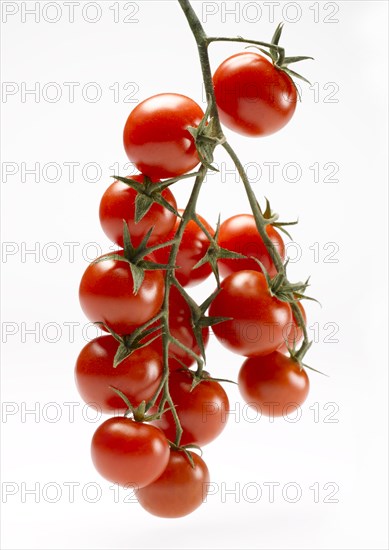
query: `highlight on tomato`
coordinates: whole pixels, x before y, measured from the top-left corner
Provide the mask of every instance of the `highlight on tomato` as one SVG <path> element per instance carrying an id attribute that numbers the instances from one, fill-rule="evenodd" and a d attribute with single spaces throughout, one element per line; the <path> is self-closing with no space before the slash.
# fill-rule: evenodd
<path id="1" fill-rule="evenodd" d="M 121 181 L 115 180 L 107 189 L 103 195 L 100 203 L 99 214 L 101 225 L 108 238 L 123 248 L 123 219 L 127 224 L 133 245 L 137 248 L 151 227 L 152 231 L 147 246 L 151 246 L 160 240 L 165 238 L 174 227 L 176 219 L 176 215 L 170 210 L 157 202 L 153 202 L 144 216 L 137 222 L 135 217 L 136 207 L 137 191 Z M 176 211 L 177 206 L 175 198 L 169 188 L 165 188 L 161 193 L 162 198 Z M 141 174 L 139 175 L 126 176 L 139 183 L 144 183 L 145 176 Z M 159 180 L 153 182 L 159 184 Z"/>
<path id="2" fill-rule="evenodd" d="M 225 317 L 230 319 L 213 326 L 213 332 L 221 343 L 230 350 L 241 355 L 248 356 L 266 355 L 278 349 L 284 341 L 292 321 L 292 312 L 289 304 L 280 300 L 271 294 L 265 277 L 261 272 L 250 270 L 245 270 L 230 274 L 221 283 L 221 290 L 212 303 L 209 310 L 209 315 L 213 317 Z"/>
<path id="3" fill-rule="evenodd" d="M 253 52 L 242 52 L 234 55 L 223 61 L 214 74 L 213 79 L 216 101 L 221 122 L 230 129 L 246 136 L 266 136 L 278 131 L 288 123 L 295 112 L 297 101 L 297 88 L 286 72 L 276 66 L 260 54 Z"/>
<path id="4" fill-rule="evenodd" d="M 78 390 L 84 401 L 105 413 L 116 411 L 124 412 L 127 408 L 122 398 L 113 391 L 111 387 L 119 389 L 126 395 L 133 407 L 137 407 L 142 401 L 149 402 L 157 390 L 162 378 L 163 364 L 162 358 L 151 345 L 135 350 L 114 368 L 114 359 L 119 343 L 110 335 L 97 337 L 85 345 L 78 356 L 75 368 L 75 377 Z"/>
<path id="5" fill-rule="evenodd" d="M 185 516 L 196 510 L 204 501 L 209 490 L 209 486 L 210 478 L 207 466 L 203 459 L 195 453 L 191 453 L 193 466 L 184 452 L 171 450 L 168 464 L 166 468 L 159 478 L 145 487 L 138 490 L 136 494 L 138 501 L 143 508 L 153 515 L 164 518 L 177 518 Z"/>
<path id="6" fill-rule="evenodd" d="M 112 482 L 126 487 L 137 488 L 145 487 L 157 479 L 165 469 L 169 461 L 170 450 L 168 442 L 163 432 L 156 427 L 146 423 L 138 422 L 125 417 L 113 417 L 105 421 L 97 429 L 92 439 L 91 452 L 93 462 L 100 475 Z"/>
<path id="7" fill-rule="evenodd" d="M 303 404 L 309 392 L 309 379 L 307 373 L 294 359 L 277 351 L 265 356 L 248 358 L 241 367 L 238 378 L 239 389 L 243 398 L 248 404 L 259 408 L 261 413 L 270 416 L 278 416 L 291 414 Z"/>
<path id="8" fill-rule="evenodd" d="M 151 97 L 138 104 L 130 114 L 125 125 L 123 137 L 125 151 L 129 159 L 139 171 L 153 179 L 169 178 L 181 175 L 193 169 L 199 162 L 198 156 L 194 140 L 187 127 L 197 128 L 204 116 L 204 113 L 198 104 L 190 98 L 180 94 L 172 93 L 162 93 Z"/>
<path id="9" fill-rule="evenodd" d="M 88 266 L 82 277 L 79 290 L 79 297 L 81 306 L 88 319 L 93 322 L 103 322 L 119 335 L 131 333 L 135 327 L 143 324 L 155 316 L 161 308 L 164 296 L 164 278 L 162 272 L 158 270 L 146 270 L 144 279 L 136 294 L 134 294 L 134 280 L 130 266 L 127 262 L 110 258 L 102 261 L 95 261 Z M 118 251 L 117 254 L 123 256 L 123 251 Z"/>
<path id="10" fill-rule="evenodd" d="M 258 231 L 253 214 L 239 214 L 226 219 L 220 226 L 218 238 L 218 243 L 221 247 L 243 255 L 248 257 L 245 259 L 231 259 L 225 258 L 219 259 L 218 263 L 220 272 L 223 277 L 227 276 L 234 272 L 245 270 L 250 270 L 261 271 L 261 267 L 254 258 L 260 261 L 268 273 L 271 278 L 277 274 L 277 270 L 265 245 Z M 282 238 L 273 226 L 270 224 L 266 226 L 266 231 L 270 239 L 277 250 L 282 260 L 285 260 L 285 246 Z"/>

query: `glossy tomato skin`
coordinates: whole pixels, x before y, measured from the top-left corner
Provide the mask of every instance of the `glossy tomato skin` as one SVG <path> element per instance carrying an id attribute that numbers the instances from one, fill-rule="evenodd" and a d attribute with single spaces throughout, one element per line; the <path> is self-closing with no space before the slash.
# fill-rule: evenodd
<path id="1" fill-rule="evenodd" d="M 166 518 L 175 518 L 182 517 L 191 513 L 200 506 L 205 499 L 209 489 L 209 484 L 210 478 L 208 469 L 201 457 L 194 453 L 192 455 L 195 467 L 193 468 L 184 453 L 171 450 L 169 462 L 165 470 L 159 478 L 148 486 L 141 489 L 137 492 L 137 498 L 142 507 L 150 513 L 156 516 Z"/>
<path id="2" fill-rule="evenodd" d="M 186 226 L 183 235 L 176 260 L 176 265 L 180 268 L 175 271 L 176 277 L 182 286 L 194 286 L 205 280 L 212 272 L 210 264 L 208 262 L 197 268 L 193 269 L 196 264 L 201 260 L 206 253 L 209 247 L 209 241 L 206 235 L 194 221 L 190 220 Z M 158 250 L 153 253 L 157 262 L 167 264 L 171 247 L 165 247 Z M 214 235 L 214 230 L 205 219 L 198 215 L 199 218 L 211 235 Z M 173 239 L 178 228 L 180 221 L 181 220 L 177 219 L 173 231 L 167 236 L 165 240 Z M 181 215 L 184 210 L 177 210 Z"/>
<path id="3" fill-rule="evenodd" d="M 172 336 L 178 340 L 188 348 L 198 355 L 201 355 L 201 351 L 197 343 L 193 329 L 190 308 L 176 287 L 171 286 L 169 297 L 169 329 Z M 182 362 L 187 368 L 195 363 L 195 359 L 179 346 L 173 343 L 169 347 L 169 366 L 170 370 L 182 369 Z M 162 357 L 162 338 L 159 338 L 151 344 L 158 352 Z M 202 335 L 205 348 L 209 340 L 209 327 L 202 327 Z"/>
<path id="4" fill-rule="evenodd" d="M 168 464 L 170 451 L 168 443 L 163 433 L 154 426 L 134 421 L 124 417 L 114 417 L 107 420 L 98 427 L 92 439 L 91 452 L 93 462 L 98 472 L 105 478 L 114 483 L 135 488 L 143 487 L 151 483 L 160 476 Z"/>
<path id="5" fill-rule="evenodd" d="M 145 271 L 145 278 L 137 293 L 133 294 L 133 279 L 130 267 L 126 262 L 110 259 L 96 263 L 91 263 L 87 268 L 81 280 L 79 292 L 80 304 L 86 316 L 93 322 L 103 322 L 120 335 L 127 334 L 133 331 L 134 327 L 141 325 L 157 314 L 162 304 L 164 295 L 164 278 L 161 271 Z M 123 255 L 123 251 L 119 251 L 118 254 Z"/>
<path id="6" fill-rule="evenodd" d="M 261 357 L 249 358 L 243 364 L 239 373 L 238 382 L 241 395 L 247 403 L 259 408 L 262 414 L 270 416 L 278 416 L 290 414 L 303 404 L 309 392 L 309 379 L 304 369 L 301 369 L 297 362 L 279 352 L 274 353 Z"/>
<path id="7" fill-rule="evenodd" d="M 299 327 L 292 311 L 292 320 L 286 341 L 284 340 L 283 344 L 277 350 L 283 353 L 289 354 L 287 345 L 289 348 L 293 348 L 293 344 L 297 346 L 303 339 L 303 330 Z M 307 321 L 306 312 L 300 300 L 297 304 L 302 314 L 305 324 Z"/>
<path id="8" fill-rule="evenodd" d="M 217 69 L 213 78 L 216 100 L 221 121 L 224 125 L 238 133 L 248 136 L 265 136 L 273 133 L 283 128 L 292 117 L 296 108 L 297 98 L 296 87 L 288 75 L 262 56 L 253 52 L 242 52 L 234 55 L 225 60 Z"/>
<path id="9" fill-rule="evenodd" d="M 254 216 L 250 214 L 238 214 L 226 220 L 221 224 L 219 234 L 218 243 L 221 247 L 244 255 L 249 257 L 253 256 L 261 262 L 271 277 L 276 275 L 277 271 L 262 239 L 258 232 L 255 221 Z M 227 276 L 234 272 L 245 270 L 261 271 L 261 268 L 255 260 L 250 258 L 244 259 L 223 259 L 219 259 L 219 266 L 220 272 L 223 277 Z M 267 225 L 266 230 L 269 237 L 283 260 L 285 259 L 285 247 L 282 238 L 272 225 Z"/>
<path id="10" fill-rule="evenodd" d="M 241 355 L 249 356 L 266 355 L 276 350 L 284 341 L 285 328 L 292 319 L 292 314 L 289 304 L 281 301 L 270 294 L 265 277 L 262 273 L 250 270 L 245 270 L 230 275 L 221 282 L 221 290 L 212 303 L 209 310 L 209 316 L 231 317 L 232 319 L 213 326 L 214 333 L 221 343 L 230 350 Z"/>
<path id="11" fill-rule="evenodd" d="M 150 229 L 153 228 L 148 244 L 150 247 L 159 240 L 164 238 L 173 229 L 176 220 L 176 216 L 166 208 L 155 202 L 152 205 L 149 210 L 137 224 L 135 221 L 135 200 L 137 196 L 137 192 L 133 189 L 120 181 L 114 181 L 105 192 L 101 200 L 99 213 L 101 225 L 105 233 L 110 239 L 121 247 L 123 247 L 123 220 L 126 220 L 130 234 L 132 245 L 137 247 Z M 177 206 L 175 199 L 171 191 L 167 188 L 160 194 L 175 210 Z M 144 175 L 132 175 L 127 177 L 132 179 L 140 183 L 144 182 Z"/>
<path id="12" fill-rule="evenodd" d="M 116 367 L 113 367 L 114 357 L 119 344 L 111 335 L 99 337 L 87 343 L 81 351 L 76 362 L 75 373 L 76 384 L 79 392 L 84 401 L 93 405 L 104 413 L 115 411 L 120 411 L 124 412 L 127 408 L 123 400 L 109 387 L 111 386 L 120 390 L 127 396 L 133 406 L 137 407 L 143 400 L 147 402 L 152 398 L 157 389 L 162 378 L 163 366 L 161 356 L 150 346 L 136 350 Z"/>
<path id="13" fill-rule="evenodd" d="M 217 381 L 209 380 L 203 380 L 191 391 L 193 377 L 187 372 L 178 370 L 170 374 L 169 383 L 170 394 L 177 408 L 176 410 L 183 430 L 180 445 L 195 444 L 201 447 L 209 443 L 219 436 L 226 424 L 229 410 L 229 403 L 227 395 L 223 388 Z M 153 423 L 162 429 L 169 440 L 174 441 L 176 432 L 174 420 L 171 412 L 167 412 L 159 419 Z"/>
<path id="14" fill-rule="evenodd" d="M 163 93 L 151 97 L 138 104 L 129 115 L 124 130 L 124 147 L 128 157 L 140 172 L 152 178 L 169 178 L 184 174 L 192 169 L 198 164 L 199 160 L 193 138 L 188 131 L 187 127 L 197 127 L 203 118 L 204 114 L 198 104 L 191 99 L 183 95 L 170 93 Z"/>

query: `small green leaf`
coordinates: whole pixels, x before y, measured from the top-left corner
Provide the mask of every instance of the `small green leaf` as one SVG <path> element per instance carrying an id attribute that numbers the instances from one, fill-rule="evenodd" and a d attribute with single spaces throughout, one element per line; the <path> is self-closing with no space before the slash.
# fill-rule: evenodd
<path id="1" fill-rule="evenodd" d="M 146 214 L 150 209 L 153 203 L 153 199 L 150 197 L 142 193 L 138 193 L 135 200 L 135 223 L 139 223 L 141 220 Z"/>
<path id="2" fill-rule="evenodd" d="M 133 294 L 135 295 L 137 294 L 139 289 L 143 282 L 145 276 L 144 269 L 132 263 L 129 263 L 133 279 Z"/>
<path id="3" fill-rule="evenodd" d="M 271 40 L 271 43 L 275 45 L 278 45 L 282 32 L 284 24 L 283 22 L 280 22 L 277 27 L 275 31 Z"/>
<path id="4" fill-rule="evenodd" d="M 217 288 L 200 306 L 200 309 L 202 312 L 204 314 L 218 294 L 220 293 L 221 289 Z"/>
<path id="5" fill-rule="evenodd" d="M 134 252 L 134 248 L 132 244 L 128 227 L 126 220 L 123 219 L 123 235 L 124 253 L 127 258 L 128 258 L 132 256 Z"/>
<path id="6" fill-rule="evenodd" d="M 173 270 L 178 268 L 175 266 L 170 266 L 167 264 L 158 263 L 151 261 L 146 260 L 142 260 L 138 262 L 139 267 L 140 267 L 145 270 Z"/>
<path id="7" fill-rule="evenodd" d="M 148 231 L 142 240 L 138 247 L 138 251 L 139 250 L 145 251 L 147 247 L 147 244 L 151 236 L 154 226 L 152 226 Z"/>
<path id="8" fill-rule="evenodd" d="M 159 204 L 178 217 L 181 218 L 181 217 L 178 211 L 161 195 L 153 195 L 154 202 L 155 202 Z"/>
<path id="9" fill-rule="evenodd" d="M 134 410 L 134 409 L 130 401 L 126 395 L 118 389 L 112 386 L 109 386 L 110 389 L 115 392 L 118 396 L 122 398 L 122 399 L 126 405 L 129 411 L 133 412 Z"/>
<path id="10" fill-rule="evenodd" d="M 132 352 L 124 343 L 120 343 L 114 357 L 113 367 L 115 368 L 123 361 L 129 356 L 130 356 Z"/>
<path id="11" fill-rule="evenodd" d="M 100 325 L 102 325 L 113 337 L 116 340 L 121 344 L 123 343 L 123 338 L 120 336 L 104 322 L 97 322 L 93 324 Z"/>
<path id="12" fill-rule="evenodd" d="M 160 183 L 155 183 L 154 186 L 155 189 L 160 192 L 164 190 L 166 188 L 170 186 L 179 181 L 193 177 L 197 177 L 199 174 L 199 172 L 192 172 L 194 173 L 183 174 L 183 175 L 172 178 L 170 178 Z"/>
<path id="13" fill-rule="evenodd" d="M 292 70 L 291 69 L 282 67 L 282 70 L 289 75 L 289 76 L 293 78 L 297 78 L 305 82 L 310 85 L 311 85 L 310 81 L 306 79 L 306 78 Z"/>
<path id="14" fill-rule="evenodd" d="M 206 359 L 205 350 L 204 339 L 203 341 L 202 327 L 198 325 L 193 326 L 193 331 L 196 341 L 196 342 L 200 350 L 201 355 L 205 363 Z"/>
<path id="15" fill-rule="evenodd" d="M 272 211 L 269 200 L 265 197 L 266 204 L 265 211 L 264 210 L 263 216 L 267 219 L 271 218 L 272 216 Z"/>
<path id="16" fill-rule="evenodd" d="M 282 66 L 285 66 L 289 64 L 299 62 L 305 60 L 314 60 L 314 58 L 309 56 L 296 56 L 292 57 L 285 57 L 284 60 L 284 65 Z"/>
<path id="17" fill-rule="evenodd" d="M 204 317 L 200 319 L 199 324 L 202 327 L 208 327 L 213 326 L 217 324 L 224 322 L 230 321 L 234 318 L 228 317 L 219 317 L 213 316 L 215 317 Z"/>
<path id="18" fill-rule="evenodd" d="M 132 179 L 118 176 L 113 176 L 115 179 L 124 183 L 135 190 L 139 193 L 143 193 L 143 184 Z"/>

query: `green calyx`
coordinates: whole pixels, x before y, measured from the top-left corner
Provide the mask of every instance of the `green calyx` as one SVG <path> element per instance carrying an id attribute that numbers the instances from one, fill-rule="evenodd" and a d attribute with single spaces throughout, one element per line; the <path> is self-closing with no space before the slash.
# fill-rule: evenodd
<path id="1" fill-rule="evenodd" d="M 219 246 L 218 242 L 218 238 L 220 230 L 220 214 L 219 216 L 214 236 L 207 234 L 210 244 L 206 253 L 197 263 L 193 268 L 194 269 L 198 268 L 204 264 L 209 263 L 216 280 L 218 288 L 220 288 L 220 277 L 218 265 L 218 260 L 223 259 L 246 259 L 247 256 L 226 249 Z M 195 222 L 201 227 L 206 234 L 205 228 L 197 216 Z"/>
<path id="2" fill-rule="evenodd" d="M 154 317 L 136 329 L 131 334 L 120 336 L 106 324 L 101 322 L 94 323 L 97 325 L 102 325 L 119 344 L 114 357 L 113 368 L 115 368 L 135 351 L 150 345 L 153 341 L 159 338 L 161 334 L 162 326 L 159 322 L 163 314 L 160 312 Z M 150 326 L 156 324 L 155 326 Z"/>
<path id="3" fill-rule="evenodd" d="M 279 42 L 283 28 L 283 23 L 279 23 L 275 31 L 271 41 L 271 45 L 268 51 L 261 47 L 253 46 L 271 59 L 275 67 L 284 72 L 292 79 L 296 78 L 310 84 L 308 80 L 300 74 L 291 69 L 288 65 L 308 59 L 313 60 L 313 58 L 309 56 L 300 56 L 286 57 L 284 48 L 279 46 Z"/>
<path id="4" fill-rule="evenodd" d="M 160 419 L 162 415 L 169 410 L 169 408 L 151 415 L 147 415 L 147 405 L 145 401 L 143 401 L 136 407 L 133 406 L 127 396 L 123 392 L 116 388 L 110 385 L 110 389 L 116 393 L 123 401 L 126 405 L 127 409 L 123 416 L 127 417 L 131 416 L 135 422 L 150 422 L 154 420 Z"/>
<path id="5" fill-rule="evenodd" d="M 195 468 L 194 460 L 193 459 L 192 454 L 189 449 L 193 449 L 199 451 L 201 457 L 202 455 L 202 449 L 198 446 L 194 444 L 181 445 L 177 445 L 173 442 L 172 441 L 168 441 L 171 449 L 177 452 L 181 452 L 185 455 L 189 462 L 192 468 Z"/>
<path id="6" fill-rule="evenodd" d="M 226 140 L 225 136 L 218 131 L 213 118 L 209 118 L 213 108 L 212 99 L 209 97 L 207 109 L 198 127 L 188 127 L 187 129 L 193 138 L 195 143 L 200 162 L 210 170 L 215 171 L 219 170 L 212 165 L 213 159 L 213 153 L 216 146 L 225 142 Z"/>
<path id="7" fill-rule="evenodd" d="M 146 270 L 172 270 L 176 268 L 165 264 L 157 263 L 143 258 L 155 250 L 171 245 L 175 243 L 175 239 L 149 247 L 147 244 L 153 230 L 152 226 L 142 240 L 138 247 L 133 247 L 127 224 L 123 219 L 123 254 L 114 253 L 103 256 L 94 261 L 94 263 L 111 260 L 119 261 L 127 263 L 130 267 L 133 280 L 133 294 L 136 295 L 144 279 Z"/>
<path id="8" fill-rule="evenodd" d="M 212 302 L 220 291 L 219 289 L 214 292 L 199 306 L 176 279 L 173 282 L 190 309 L 192 329 L 201 354 L 201 361 L 197 360 L 198 366 L 199 367 L 197 372 L 200 378 L 201 377 L 202 367 L 206 359 L 205 352 L 205 348 L 203 336 L 203 328 L 210 327 L 230 319 L 225 317 L 211 317 L 204 315 Z"/>
<path id="9" fill-rule="evenodd" d="M 142 184 L 134 179 L 117 176 L 113 176 L 116 180 L 120 181 L 135 190 L 137 194 L 135 201 L 135 222 L 138 223 L 147 213 L 153 204 L 156 203 L 164 207 L 178 217 L 181 217 L 177 210 L 163 197 L 162 192 L 169 187 L 178 181 L 197 176 L 198 172 L 194 172 L 173 178 L 171 178 L 159 183 L 154 183 L 146 175 Z"/>
<path id="10" fill-rule="evenodd" d="M 291 222 L 283 222 L 279 221 L 279 215 L 273 212 L 268 199 L 265 197 L 266 203 L 265 211 L 262 214 L 265 221 L 267 225 L 271 225 L 281 231 L 285 234 L 293 241 L 291 234 L 284 228 L 287 226 L 297 225 L 298 220 Z"/>

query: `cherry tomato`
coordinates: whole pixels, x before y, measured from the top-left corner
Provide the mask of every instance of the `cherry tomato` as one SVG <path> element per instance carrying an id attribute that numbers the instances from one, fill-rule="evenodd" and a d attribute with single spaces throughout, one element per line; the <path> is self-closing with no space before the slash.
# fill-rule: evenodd
<path id="1" fill-rule="evenodd" d="M 249 136 L 265 136 L 273 133 L 284 127 L 294 114 L 297 101 L 297 93 L 295 85 L 288 75 L 259 54 L 252 52 L 242 52 L 234 55 L 225 60 L 218 68 L 215 73 L 213 79 L 216 100 L 221 121 L 224 125 L 238 133 Z"/>
<path id="2" fill-rule="evenodd" d="M 227 421 L 229 409 L 229 403 L 227 395 L 223 388 L 217 381 L 209 380 L 203 380 L 191 391 L 193 377 L 187 372 L 178 370 L 170 374 L 169 383 L 170 394 L 176 407 L 176 411 L 183 429 L 183 433 L 181 437 L 181 445 L 192 444 L 203 446 L 214 440 L 223 430 Z M 174 441 L 176 433 L 174 418 L 169 410 L 158 420 L 153 423 L 163 430 L 166 436 L 170 441 Z"/>
<path id="3" fill-rule="evenodd" d="M 203 112 L 199 105 L 191 99 L 183 95 L 170 93 L 163 93 L 149 98 L 138 104 L 130 114 L 124 127 L 124 147 L 128 157 L 140 172 L 152 178 L 169 178 L 184 174 L 196 166 L 199 161 L 194 141 L 187 128 L 198 126 L 204 116 Z"/>
<path id="4" fill-rule="evenodd" d="M 176 264 L 179 268 L 175 273 L 177 279 L 182 286 L 193 286 L 205 280 L 212 272 L 210 264 L 208 262 L 195 269 L 192 268 L 203 258 L 209 247 L 209 241 L 206 235 L 194 221 L 191 219 L 185 228 L 177 256 L 176 260 Z M 167 264 L 171 247 L 165 247 L 157 250 L 153 253 L 158 263 Z M 212 236 L 214 231 L 207 221 L 199 215 L 197 216 Z M 166 241 L 174 238 L 174 236 L 181 220 L 177 219 L 173 231 L 166 237 Z M 184 210 L 177 210 L 181 215 Z"/>
<path id="5" fill-rule="evenodd" d="M 171 286 L 169 297 L 169 328 L 171 335 L 178 340 L 188 348 L 198 355 L 200 355 L 201 351 L 198 345 L 194 334 L 190 309 L 187 303 L 175 286 Z M 169 364 L 170 370 L 182 369 L 183 364 L 188 367 L 194 364 L 195 359 L 179 346 L 173 343 L 169 347 Z M 204 346 L 207 345 L 209 338 L 209 327 L 202 327 L 202 334 Z M 162 338 L 159 338 L 151 344 L 162 356 Z"/>
<path id="6" fill-rule="evenodd" d="M 243 398 L 248 404 L 252 404 L 260 408 L 260 412 L 269 416 L 278 416 L 290 414 L 298 408 L 305 400 L 309 391 L 309 379 L 304 369 L 301 369 L 297 362 L 279 352 L 274 352 L 265 356 L 246 359 L 241 368 L 238 379 L 239 389 Z"/>
<path id="7" fill-rule="evenodd" d="M 143 487 L 155 481 L 162 473 L 168 464 L 170 451 L 167 440 L 162 431 L 151 425 L 134 421 L 125 417 L 114 417 L 107 420 L 98 427 L 92 439 L 91 449 L 92 459 L 97 471 L 105 478 L 114 483 L 135 488 Z"/>
<path id="8" fill-rule="evenodd" d="M 162 378 L 162 372 L 163 368 L 161 356 L 150 346 L 136 350 L 116 367 L 113 367 L 113 360 L 119 344 L 111 335 L 99 337 L 87 343 L 81 351 L 76 362 L 75 373 L 76 382 L 80 395 L 86 403 L 93 404 L 103 412 L 125 411 L 127 407 L 123 401 L 110 387 L 111 386 L 120 390 L 128 397 L 132 405 L 136 407 L 143 401 L 149 401 L 156 391 Z"/>
<path id="9" fill-rule="evenodd" d="M 154 244 L 159 240 L 164 238 L 173 228 L 177 217 L 170 211 L 156 202 L 154 202 L 148 211 L 138 223 L 135 222 L 135 200 L 137 196 L 137 192 L 133 189 L 120 181 L 114 181 L 105 192 L 101 200 L 99 214 L 102 227 L 105 233 L 110 239 L 121 247 L 123 247 L 123 220 L 126 220 L 130 232 L 131 240 L 133 246 L 138 246 L 143 238 L 152 226 L 153 228 L 148 244 L 150 246 Z M 161 195 L 172 207 L 176 209 L 176 202 L 174 197 L 170 190 L 167 188 L 162 191 Z M 126 176 L 138 182 L 143 183 L 144 179 L 143 175 Z"/>
<path id="10" fill-rule="evenodd" d="M 303 330 L 299 327 L 294 315 L 292 311 L 292 320 L 289 333 L 288 332 L 287 342 L 284 341 L 282 345 L 277 350 L 283 353 L 288 353 L 287 344 L 291 349 L 295 345 L 302 341 L 303 337 Z M 305 310 L 300 300 L 297 304 L 302 314 L 305 324 L 307 320 Z"/>
<path id="11" fill-rule="evenodd" d="M 145 487 L 138 490 L 137 495 L 138 500 L 142 507 L 155 516 L 166 518 L 175 518 L 182 517 L 191 513 L 200 506 L 205 499 L 209 489 L 209 483 L 210 479 L 208 469 L 201 457 L 194 453 L 191 453 L 194 464 L 194 469 L 183 452 L 175 451 L 171 450 L 169 462 L 165 470 L 157 480 Z"/>
<path id="12" fill-rule="evenodd" d="M 209 310 L 210 316 L 230 317 L 232 319 L 213 326 L 213 330 L 216 336 L 223 345 L 235 353 L 248 356 L 266 355 L 276 350 L 284 341 L 285 326 L 292 321 L 292 314 L 289 304 L 281 301 L 271 295 L 264 275 L 256 271 L 244 270 L 230 275 L 221 282 L 221 290 L 212 303 Z"/>
<path id="13" fill-rule="evenodd" d="M 248 256 L 253 256 L 261 262 L 271 277 L 276 275 L 277 271 L 262 239 L 258 232 L 255 221 L 254 216 L 250 214 L 240 214 L 232 217 L 226 220 L 221 224 L 219 233 L 218 244 L 223 248 Z M 261 271 L 259 264 L 253 259 L 223 259 L 219 259 L 219 268 L 222 276 L 226 276 L 234 272 L 245 270 L 250 270 Z M 280 235 L 272 225 L 266 225 L 266 232 L 278 251 L 283 261 L 285 257 L 285 249 L 283 241 Z"/>
<path id="14" fill-rule="evenodd" d="M 91 263 L 85 271 L 80 284 L 79 294 L 81 306 L 86 316 L 93 322 L 104 322 L 118 334 L 128 334 L 137 326 L 141 325 L 157 314 L 162 304 L 164 295 L 164 278 L 160 270 L 146 270 L 144 280 L 136 294 L 133 293 L 133 279 L 130 267 L 126 262 L 110 259 L 96 263 Z M 123 255 L 123 250 L 117 253 Z"/>

